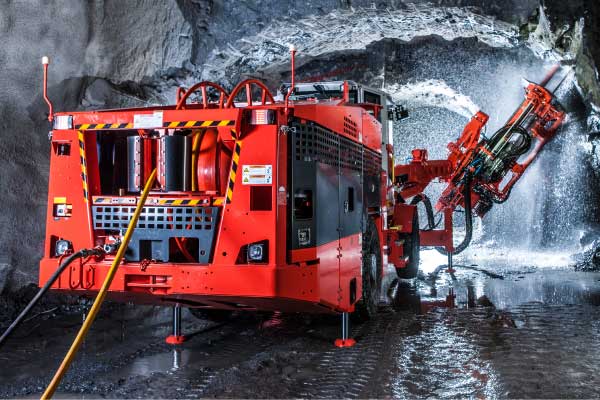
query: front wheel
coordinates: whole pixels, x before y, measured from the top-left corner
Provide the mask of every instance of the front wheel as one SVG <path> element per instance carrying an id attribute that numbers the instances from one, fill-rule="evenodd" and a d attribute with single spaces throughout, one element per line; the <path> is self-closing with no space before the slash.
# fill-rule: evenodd
<path id="1" fill-rule="evenodd" d="M 375 317 L 377 312 L 380 295 L 382 276 L 382 261 L 381 250 L 378 232 L 373 219 L 369 218 L 367 224 L 367 228 L 363 236 L 362 249 L 362 298 L 356 305 L 355 317 L 360 320 L 367 320 Z"/>
<path id="2" fill-rule="evenodd" d="M 396 271 L 399 278 L 404 279 L 411 279 L 417 277 L 420 260 L 420 234 L 418 213 L 415 211 L 413 216 L 412 229 L 411 233 L 404 233 L 400 235 L 400 238 L 404 240 L 404 255 L 409 257 L 408 258 L 405 268 L 396 268 Z"/>

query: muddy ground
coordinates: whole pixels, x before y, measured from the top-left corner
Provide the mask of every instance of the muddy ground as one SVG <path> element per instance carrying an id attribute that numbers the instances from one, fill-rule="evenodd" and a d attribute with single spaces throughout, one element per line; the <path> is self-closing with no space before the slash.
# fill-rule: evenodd
<path id="1" fill-rule="evenodd" d="M 423 260 L 423 274 L 413 282 L 388 279 L 377 319 L 368 323 L 353 325 L 352 331 L 359 344 L 349 349 L 337 349 L 332 344 L 338 333 L 338 318 L 272 314 L 266 315 L 244 315 L 220 324 L 195 319 L 186 311 L 184 315 L 185 330 L 193 335 L 184 345 L 173 347 L 163 343 L 169 331 L 169 310 L 127 305 L 110 305 L 105 308 L 60 387 L 58 398 L 195 398 L 199 397 L 262 398 L 316 397 L 323 398 L 467 398 L 591 398 L 600 395 L 600 273 L 575 271 L 568 267 L 540 267 L 531 254 L 531 262 L 519 259 L 519 265 L 497 259 L 463 263 L 453 273 L 431 261 Z M 42 392 L 59 364 L 82 321 L 81 312 L 42 314 L 26 323 L 0 351 L 0 397 L 35 398 Z"/>

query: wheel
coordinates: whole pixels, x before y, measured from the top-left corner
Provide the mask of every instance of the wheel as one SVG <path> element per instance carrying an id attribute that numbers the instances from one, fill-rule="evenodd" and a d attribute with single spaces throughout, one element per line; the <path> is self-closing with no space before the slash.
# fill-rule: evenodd
<path id="1" fill-rule="evenodd" d="M 409 257 L 407 264 L 404 268 L 396 268 L 396 271 L 399 278 L 404 279 L 411 279 L 417 276 L 420 260 L 420 237 L 418 213 L 415 211 L 413 216 L 412 229 L 411 233 L 405 233 L 400 235 L 400 239 L 404 239 L 404 255 Z"/>
<path id="2" fill-rule="evenodd" d="M 362 298 L 356 305 L 354 317 L 359 320 L 367 320 L 373 318 L 377 312 L 380 295 L 382 276 L 382 260 L 380 242 L 376 227 L 373 219 L 369 218 L 367 224 L 367 229 L 363 235 L 362 250 Z"/>
<path id="3" fill-rule="evenodd" d="M 392 307 L 396 310 L 410 310 L 419 313 L 421 304 L 421 298 L 415 281 L 401 280 L 399 278 L 396 282 L 395 292 L 391 302 Z"/>
<path id="4" fill-rule="evenodd" d="M 195 317 L 199 319 L 206 320 L 214 322 L 224 322 L 230 319 L 233 315 L 234 311 L 230 310 L 212 309 L 189 308 L 190 313 Z"/>

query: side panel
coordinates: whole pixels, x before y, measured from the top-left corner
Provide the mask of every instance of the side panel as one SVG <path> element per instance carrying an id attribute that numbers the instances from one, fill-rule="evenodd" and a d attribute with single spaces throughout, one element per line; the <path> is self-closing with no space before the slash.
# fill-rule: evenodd
<path id="1" fill-rule="evenodd" d="M 97 168 L 93 167 L 97 164 L 96 145 L 95 134 L 78 135 L 78 131 L 65 130 L 54 132 L 51 147 L 46 234 L 45 257 L 54 257 L 54 245 L 57 239 L 61 238 L 71 241 L 74 249 L 90 248 L 94 247 L 94 241 L 90 209 L 91 196 L 99 190 L 99 181 Z M 61 204 L 70 206 L 70 216 L 55 216 L 55 207 Z"/>
<path id="2" fill-rule="evenodd" d="M 320 297 L 320 301 L 334 308 L 338 307 L 340 303 L 339 288 L 339 278 L 340 274 L 339 259 L 339 240 L 338 239 L 317 248 L 317 255 L 320 261 L 319 268 L 319 282 L 320 288 L 319 293 Z"/>
<path id="3" fill-rule="evenodd" d="M 231 265 L 236 264 L 243 252 L 245 245 L 259 241 L 268 240 L 268 264 L 275 264 L 276 220 L 276 197 L 273 184 L 251 184 L 243 181 L 244 174 L 243 169 L 249 166 L 270 166 L 272 170 L 272 176 L 277 176 L 277 138 L 278 130 L 276 125 L 261 125 L 246 133 L 242 137 L 237 170 L 233 176 L 233 185 L 231 201 L 227 202 L 221 212 L 221 222 L 218 228 L 213 263 L 215 267 L 222 264 Z M 268 201 L 268 209 L 259 209 L 253 208 L 252 196 L 257 187 L 266 190 Z"/>
<path id="4" fill-rule="evenodd" d="M 360 172 L 343 168 L 340 170 L 339 181 L 339 193 L 338 202 L 340 229 L 340 237 L 345 237 L 362 232 L 362 217 L 364 212 L 362 190 L 362 178 Z"/>
<path id="5" fill-rule="evenodd" d="M 339 307 L 339 278 L 340 274 L 339 241 L 339 155 L 338 136 L 318 126 L 311 124 L 294 124 L 295 131 L 290 136 L 290 150 L 289 155 L 290 175 L 289 232 L 289 262 L 319 262 L 319 292 L 321 301 L 333 307 Z M 301 259 L 296 260 L 294 254 L 302 254 Z"/>
<path id="6" fill-rule="evenodd" d="M 289 235 L 290 239 L 290 250 L 306 249 L 329 242 L 335 238 L 337 233 L 343 237 L 358 233 L 362 230 L 361 220 L 367 207 L 378 207 L 380 203 L 380 167 L 381 159 L 379 154 L 364 148 L 361 144 L 340 136 L 318 125 L 309 122 L 293 124 L 296 132 L 290 135 L 290 149 L 289 153 L 290 177 Z M 338 218 L 340 231 L 335 233 Z M 335 221 L 332 217 L 339 213 Z"/>
<path id="7" fill-rule="evenodd" d="M 295 132 L 290 137 L 289 163 L 291 167 L 290 176 L 289 239 L 289 263 L 310 262 L 319 259 L 320 265 L 321 297 L 329 302 L 334 301 L 345 310 L 351 309 L 362 293 L 361 264 L 363 219 L 367 213 L 367 208 L 379 207 L 380 201 L 379 181 L 381 159 L 379 154 L 358 143 L 311 122 L 294 123 Z M 325 246 L 330 251 L 317 253 L 313 250 L 318 246 Z M 369 183 L 366 193 L 364 189 L 366 176 Z M 340 242 L 336 247 L 332 246 L 336 239 Z"/>
<path id="8" fill-rule="evenodd" d="M 314 204 L 315 216 L 316 239 L 315 244 L 318 246 L 338 240 L 340 235 L 340 212 L 343 212 L 343 205 L 339 205 L 339 197 L 340 177 L 335 167 L 320 163 L 316 163 L 316 183 L 315 187 L 316 197 Z"/>
<path id="9" fill-rule="evenodd" d="M 307 253 L 307 257 L 302 261 L 309 262 L 315 262 L 319 259 L 319 267 L 320 297 L 322 301 L 333 306 L 338 306 L 339 272 L 339 231 L 339 215 L 338 198 L 339 176 L 335 167 L 318 162 L 308 162 L 298 161 L 293 163 L 292 182 L 290 191 L 292 196 L 290 211 L 290 243 L 292 250 L 311 249 L 317 248 L 316 252 Z M 311 203 L 307 205 L 301 203 Z"/>
<path id="10" fill-rule="evenodd" d="M 362 185 L 361 172 L 341 167 L 340 172 L 339 198 L 340 244 L 340 258 L 340 306 L 345 309 L 351 309 L 362 293 L 362 276 L 361 272 L 362 258 L 362 218 L 364 214 L 362 195 Z"/>
<path id="11" fill-rule="evenodd" d="M 367 148 L 364 148 L 363 159 L 363 191 L 365 207 L 370 208 L 379 208 L 383 202 L 381 200 L 382 186 L 381 172 L 382 168 L 382 159 L 380 154 Z"/>
<path id="12" fill-rule="evenodd" d="M 360 299 L 362 292 L 362 278 L 361 274 L 362 258 L 362 233 L 357 233 L 340 239 L 340 308 L 344 310 L 352 311 L 356 302 Z"/>

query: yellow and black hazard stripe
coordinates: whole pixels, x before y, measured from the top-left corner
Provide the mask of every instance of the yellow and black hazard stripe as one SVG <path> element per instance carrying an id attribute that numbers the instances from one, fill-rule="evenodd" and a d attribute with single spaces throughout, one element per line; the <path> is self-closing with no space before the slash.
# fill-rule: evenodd
<path id="1" fill-rule="evenodd" d="M 163 125 L 164 128 L 179 128 L 183 127 L 188 128 L 198 128 L 219 127 L 226 126 L 235 125 L 235 120 L 207 120 L 205 121 L 180 121 L 164 122 Z"/>
<path id="2" fill-rule="evenodd" d="M 160 199 L 158 202 L 159 205 L 169 205 L 180 206 L 178 205 L 187 206 L 192 206 L 200 204 L 203 201 L 199 199 Z"/>
<path id="3" fill-rule="evenodd" d="M 194 206 L 201 205 L 210 203 L 208 199 L 159 199 L 155 202 L 148 201 L 147 204 L 149 206 L 155 205 L 170 206 Z M 128 205 L 131 203 L 126 202 L 125 199 L 117 197 L 93 197 L 93 204 L 109 204 L 124 205 Z"/>
<path id="4" fill-rule="evenodd" d="M 233 192 L 235 181 L 236 175 L 238 168 L 240 154 L 241 150 L 242 142 L 240 141 L 236 141 L 232 158 L 232 163 L 231 167 L 226 195 L 226 202 L 229 203 L 232 201 Z"/>
<path id="5" fill-rule="evenodd" d="M 137 202 L 136 198 L 132 197 L 100 197 L 92 196 L 92 202 L 97 205 L 98 204 L 108 204 L 118 206 L 118 205 L 125 206 L 135 205 Z"/>
<path id="6" fill-rule="evenodd" d="M 219 127 L 235 125 L 235 120 L 208 120 L 204 121 L 179 121 L 163 122 L 163 128 L 198 128 Z M 75 125 L 76 130 L 99 130 L 122 129 L 133 129 L 133 123 L 115 123 L 111 124 L 107 123 L 100 123 L 98 124 L 85 124 Z"/>
<path id="7" fill-rule="evenodd" d="M 133 129 L 133 123 L 115 123 L 111 124 L 105 123 L 100 123 L 98 124 L 85 124 L 75 125 L 76 130 L 98 130 L 119 129 Z"/>
<path id="8" fill-rule="evenodd" d="M 88 202 L 89 192 L 88 188 L 87 169 L 86 155 L 85 152 L 84 136 L 82 131 L 78 131 L 78 138 L 80 158 L 81 172 L 84 199 L 86 203 Z"/>

